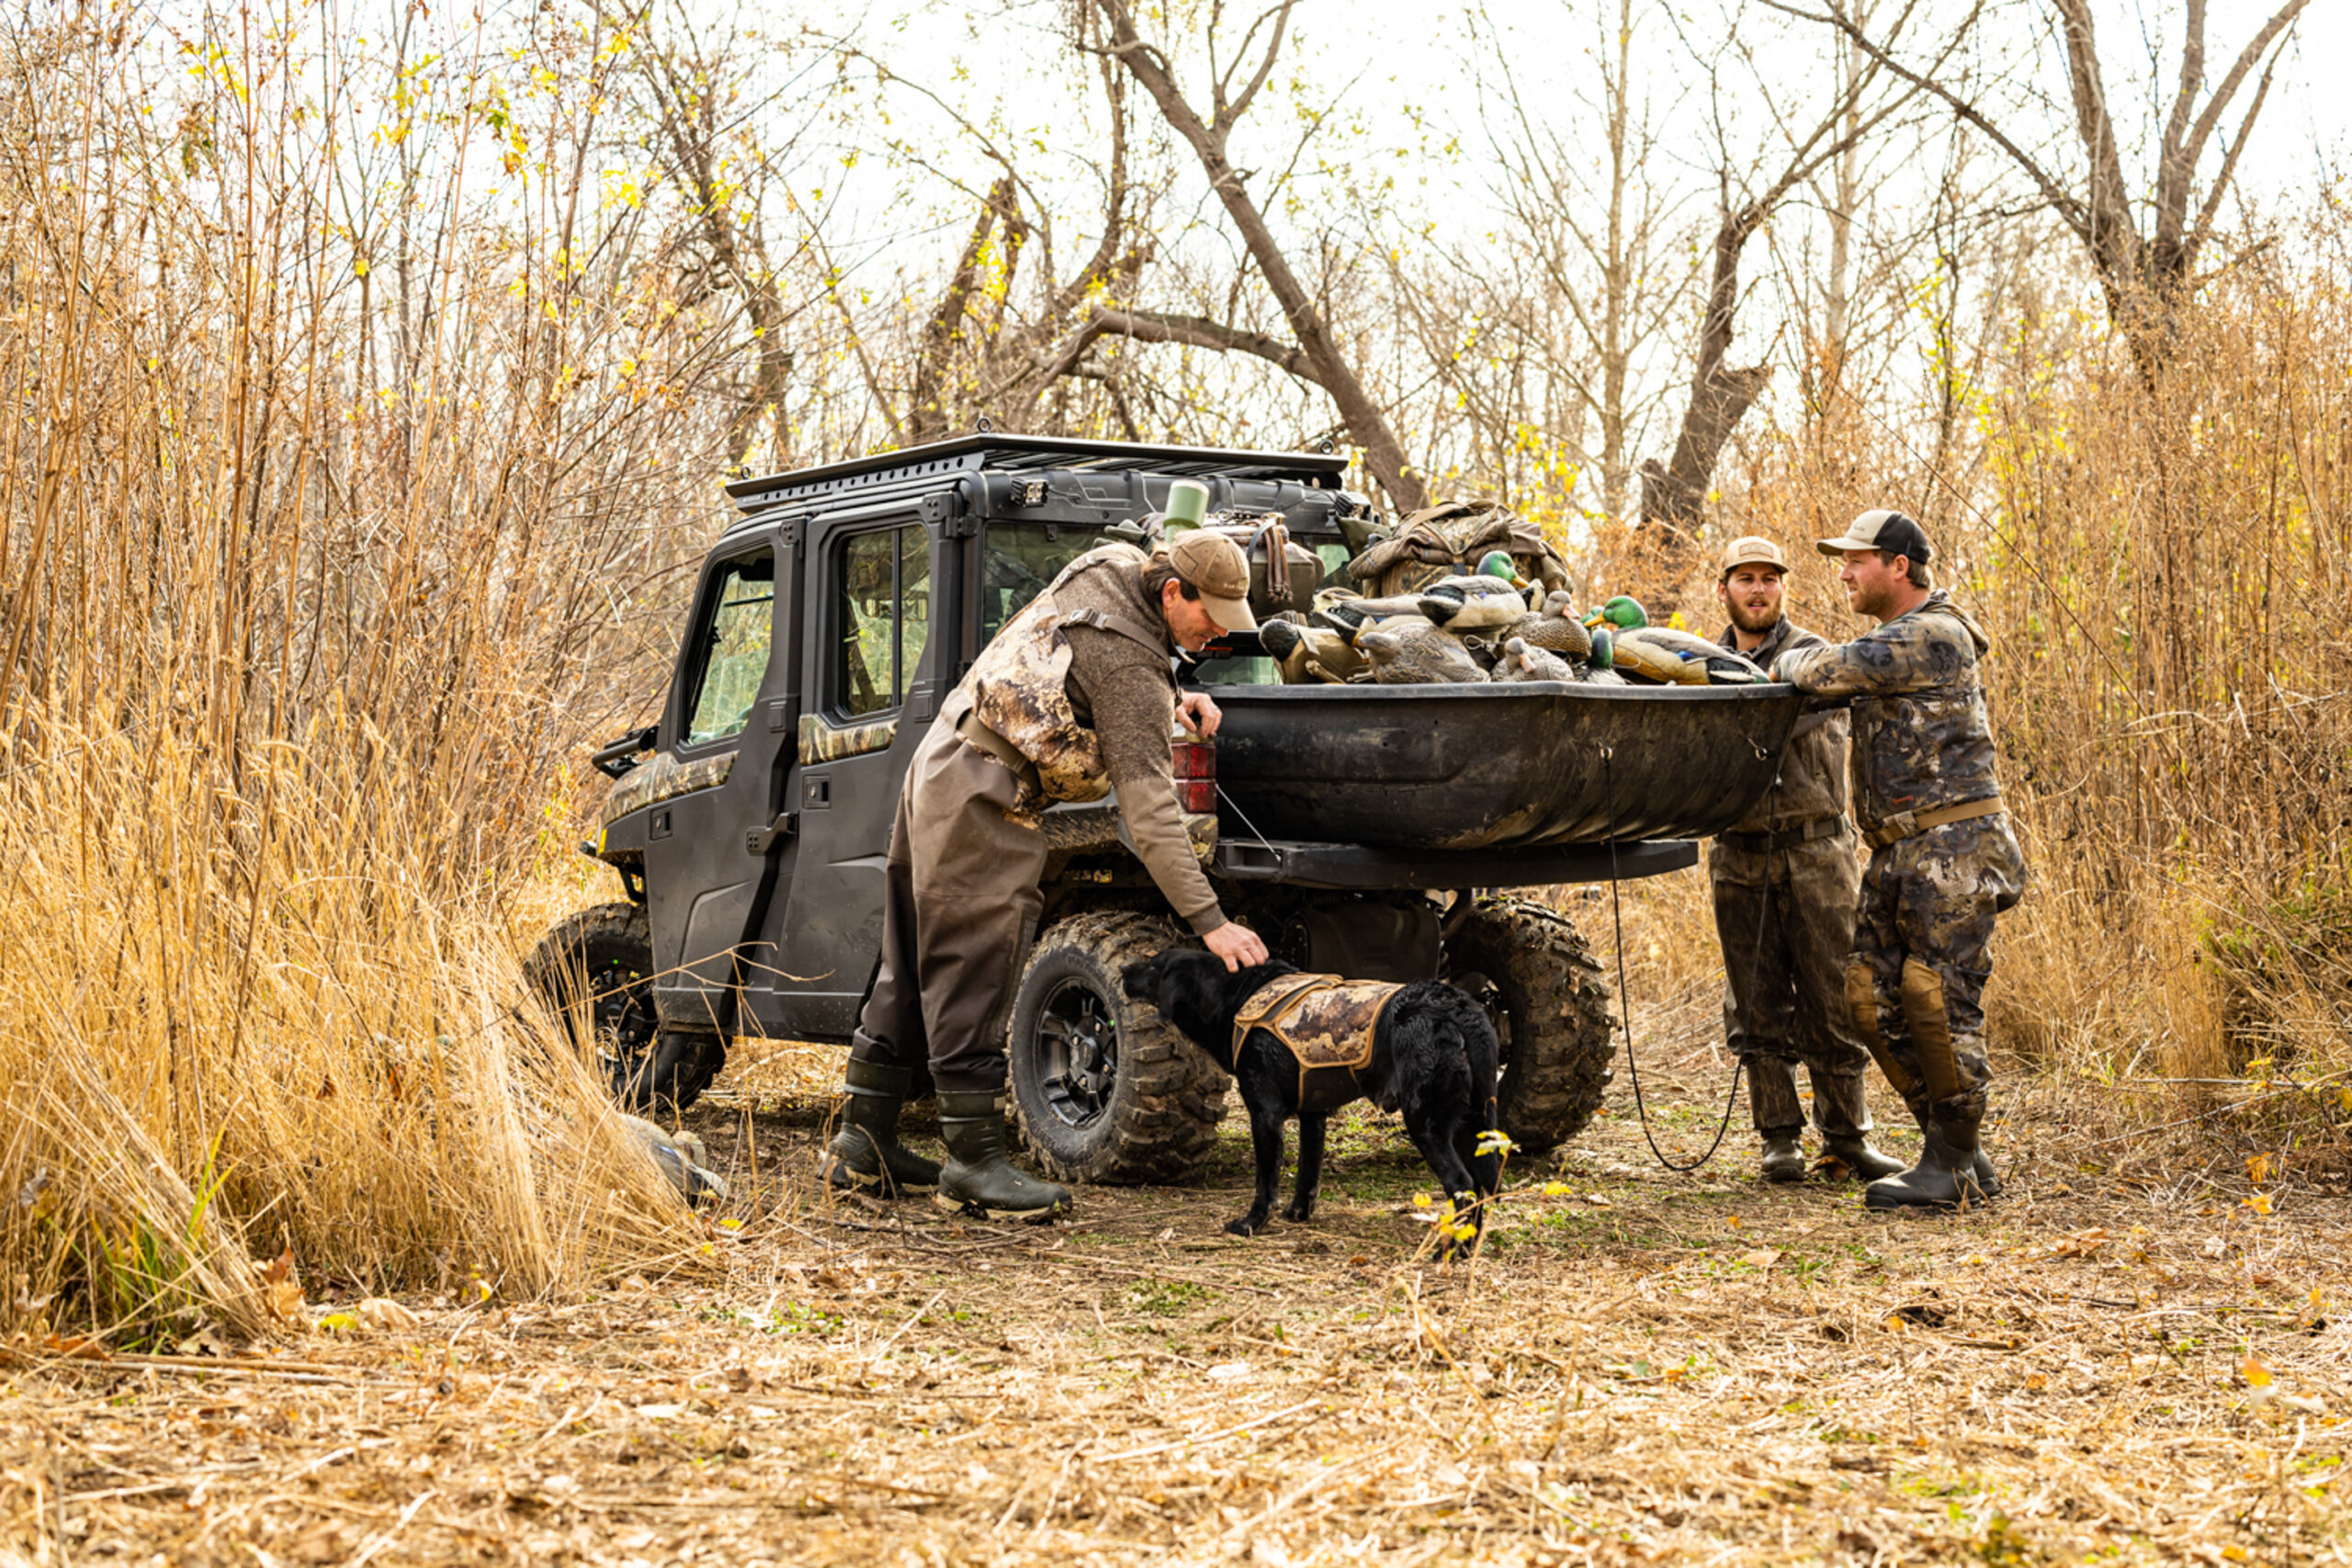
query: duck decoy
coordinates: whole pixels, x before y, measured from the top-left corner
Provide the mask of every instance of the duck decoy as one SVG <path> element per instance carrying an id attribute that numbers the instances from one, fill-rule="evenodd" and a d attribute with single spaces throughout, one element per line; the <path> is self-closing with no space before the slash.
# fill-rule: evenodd
<path id="1" fill-rule="evenodd" d="M 1573 613 L 1571 596 L 1565 589 L 1551 592 L 1541 609 L 1519 621 L 1501 635 L 1506 642 L 1511 637 L 1521 638 L 1532 647 L 1576 661 L 1590 659 L 1593 637 Z"/>
<path id="2" fill-rule="evenodd" d="M 1489 679 L 1460 638 L 1427 622 L 1393 622 L 1359 634 L 1354 647 L 1371 661 L 1375 681 L 1388 684 L 1413 683 L 1482 682 Z"/>
<path id="3" fill-rule="evenodd" d="M 1528 615 L 1524 593 L 1506 580 L 1476 573 L 1442 579 L 1419 591 L 1419 611 L 1435 624 L 1459 631 L 1476 630 L 1514 623 Z"/>
<path id="4" fill-rule="evenodd" d="M 1589 629 L 1605 625 L 1620 630 L 1645 628 L 1650 624 L 1645 608 L 1639 601 L 1626 595 L 1616 595 L 1608 600 L 1601 607 L 1587 615 L 1583 624 Z"/>
<path id="5" fill-rule="evenodd" d="M 1490 677 L 1494 682 L 1570 681 L 1575 679 L 1575 673 L 1566 660 L 1545 649 L 1531 646 L 1522 638 L 1514 636 L 1506 642 Z"/>
<path id="6" fill-rule="evenodd" d="M 1365 660 L 1344 633 L 1320 626 L 1302 626 L 1285 620 L 1267 620 L 1259 629 L 1260 643 L 1279 665 L 1283 683 L 1343 683 L 1365 666 Z"/>
<path id="7" fill-rule="evenodd" d="M 1741 655 L 1706 638 L 1672 627 L 1648 626 L 1623 631 L 1615 639 L 1615 666 L 1678 684 L 1761 683 L 1767 679 L 1763 671 Z"/>

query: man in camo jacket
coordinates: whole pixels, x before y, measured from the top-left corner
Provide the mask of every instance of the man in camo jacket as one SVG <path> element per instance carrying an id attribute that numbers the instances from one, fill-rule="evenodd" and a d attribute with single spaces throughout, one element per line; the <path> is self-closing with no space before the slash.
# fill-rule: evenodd
<path id="1" fill-rule="evenodd" d="M 1841 537 L 1818 542 L 1822 554 L 1838 558 L 1850 608 L 1881 623 L 1876 629 L 1847 644 L 1792 649 L 1776 660 L 1773 674 L 1813 694 L 1853 697 L 1855 800 L 1859 823 L 1872 853 L 1864 879 L 1846 992 L 1857 1031 L 1922 1128 L 1923 1154 L 1914 1169 L 1872 1182 L 1865 1191 L 1870 1208 L 1946 1207 L 1989 1199 L 1998 1187 L 1979 1144 L 1989 1084 L 1982 1005 L 1996 915 L 2016 904 L 2024 885 L 2024 863 L 2004 807 L 1977 665 L 1990 639 L 1929 578 L 1932 548 L 1918 524 L 1897 511 L 1875 510 L 1859 515 Z"/>

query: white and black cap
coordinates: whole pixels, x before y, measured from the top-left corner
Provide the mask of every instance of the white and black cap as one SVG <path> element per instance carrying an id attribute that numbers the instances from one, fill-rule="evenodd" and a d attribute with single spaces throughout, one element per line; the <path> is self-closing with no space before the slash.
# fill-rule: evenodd
<path id="1" fill-rule="evenodd" d="M 1920 525 L 1899 511 L 1878 509 L 1860 513 L 1838 538 L 1817 541 L 1816 548 L 1826 557 L 1863 550 L 1873 550 L 1904 557 L 1914 563 L 1926 563 L 1933 558 L 1933 548 Z"/>

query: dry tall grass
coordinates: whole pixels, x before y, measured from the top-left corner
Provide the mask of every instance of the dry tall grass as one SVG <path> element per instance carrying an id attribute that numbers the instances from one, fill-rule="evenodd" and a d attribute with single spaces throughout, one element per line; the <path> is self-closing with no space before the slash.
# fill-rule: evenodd
<path id="1" fill-rule="evenodd" d="M 2352 462 L 2352 290 L 2324 266 L 2290 276 L 2254 264 L 2215 281 L 2183 323 L 2169 375 L 2151 389 L 2120 347 L 2064 310 L 2025 310 L 1996 364 L 1951 390 L 1962 438 L 1942 446 L 1852 405 L 1764 442 L 1727 490 L 1716 534 L 1764 531 L 1792 552 L 1792 613 L 1835 638 L 1862 630 L 1811 544 L 1867 506 L 1898 504 L 1927 519 L 1945 555 L 1938 579 L 1988 627 L 1996 650 L 1985 670 L 2007 787 L 2033 870 L 2029 897 L 2004 923 L 1989 1001 L 1996 1043 L 2022 1061 L 2101 1086 L 2107 1131 L 2188 1118 L 2317 1166 L 2352 1156 L 2352 874 L 2344 845 L 2352 803 L 2352 641 L 2346 637 Z M 1705 564 L 1603 536 L 1592 569 L 1606 581 L 1679 604 L 1697 626 L 1719 626 Z M 1680 995 L 1720 963 L 1675 898 L 1647 897 L 1633 955 L 1685 956 L 1653 972 L 1657 988 Z M 2299 247 L 2319 254 L 2334 230 Z"/>
<path id="2" fill-rule="evenodd" d="M 582 739 L 636 714 L 671 633 L 624 610 L 696 542 L 701 477 L 719 463 L 729 420 L 688 392 L 729 342 L 722 322 L 668 294 L 678 275 L 648 216 L 539 179 L 517 180 L 503 210 L 467 175 L 465 138 L 497 117 L 499 84 L 476 74 L 460 113 L 444 113 L 458 78 L 422 52 L 362 84 L 365 52 L 306 54 L 300 18 L 244 14 L 175 59 L 81 20 L 22 26 L 0 38 L 11 92 L 0 121 L 0 839 L 9 1030 L 0 1091 L 0 1317 L 151 1336 L 207 1315 L 254 1331 L 272 1317 L 263 1263 L 290 1247 L 304 1270 L 373 1289 L 457 1281 L 526 1292 L 674 1244 L 680 1212 L 614 1126 L 595 1088 L 526 1009 L 498 902 L 548 856 L 543 815 Z M 507 62 L 559 105 L 603 63 L 557 33 L 540 56 Z M 364 109 L 406 92 L 416 124 L 370 137 Z"/>

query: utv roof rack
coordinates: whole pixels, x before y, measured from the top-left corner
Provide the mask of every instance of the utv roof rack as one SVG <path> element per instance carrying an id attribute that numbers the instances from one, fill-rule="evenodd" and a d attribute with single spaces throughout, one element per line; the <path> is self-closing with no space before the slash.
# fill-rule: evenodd
<path id="1" fill-rule="evenodd" d="M 1350 459 L 1341 453 L 1268 452 L 978 432 L 888 453 L 729 483 L 725 489 L 740 511 L 749 514 L 779 504 L 971 472 L 1069 468 L 1104 471 L 1145 470 L 1176 476 L 1217 474 L 1227 478 L 1289 479 L 1319 489 L 1337 489 Z"/>

